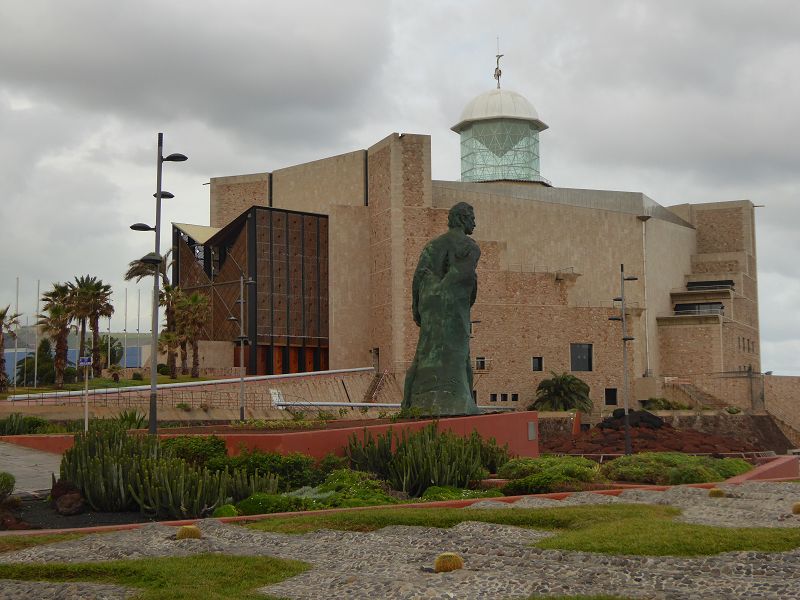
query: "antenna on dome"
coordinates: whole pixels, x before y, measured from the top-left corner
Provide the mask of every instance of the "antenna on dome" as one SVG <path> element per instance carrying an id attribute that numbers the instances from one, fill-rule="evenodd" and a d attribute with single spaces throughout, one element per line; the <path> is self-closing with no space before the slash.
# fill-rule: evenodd
<path id="1" fill-rule="evenodd" d="M 497 36 L 497 44 L 496 67 L 494 73 L 493 78 L 497 80 L 497 89 L 500 89 L 500 80 L 502 73 L 499 65 L 499 61 L 504 55 L 500 53 L 500 49 L 499 36 Z"/>

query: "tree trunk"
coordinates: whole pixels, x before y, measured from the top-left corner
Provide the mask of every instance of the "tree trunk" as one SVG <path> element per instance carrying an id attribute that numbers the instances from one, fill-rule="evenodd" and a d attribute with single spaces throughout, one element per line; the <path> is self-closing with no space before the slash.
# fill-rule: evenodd
<path id="1" fill-rule="evenodd" d="M 100 377 L 102 373 L 102 366 L 100 362 L 100 345 L 99 322 L 99 317 L 92 317 L 91 324 L 93 344 L 92 355 L 92 366 L 94 377 Z"/>
<path id="2" fill-rule="evenodd" d="M 192 340 L 192 363 L 191 378 L 199 378 L 199 343 L 197 337 Z"/>
<path id="3" fill-rule="evenodd" d="M 188 360 L 188 352 L 187 347 L 188 341 L 184 338 L 180 343 L 181 369 L 181 375 L 189 375 Z"/>
<path id="4" fill-rule="evenodd" d="M 86 346 L 86 336 L 87 320 L 85 317 L 80 319 L 80 330 L 79 347 L 78 358 L 85 356 Z M 82 377 L 84 368 L 78 367 L 77 371 L 79 376 Z"/>
<path id="5" fill-rule="evenodd" d="M 176 352 L 174 346 L 167 349 L 167 365 L 170 373 L 170 377 L 173 379 L 177 378 Z M 167 324 L 167 331 L 174 333 L 176 332 L 175 323 L 175 311 L 174 307 L 166 306 L 165 309 L 165 313 Z"/>
<path id="6" fill-rule="evenodd" d="M 67 357 L 67 338 L 68 332 L 61 332 L 56 339 L 56 349 L 54 362 L 55 380 L 55 385 L 57 389 L 62 389 L 64 384 L 64 372 L 66 367 Z"/>
<path id="7" fill-rule="evenodd" d="M 4 393 L 8 390 L 9 380 L 6 371 L 6 366 L 3 331 L 1 326 L 0 329 L 0 393 Z"/>

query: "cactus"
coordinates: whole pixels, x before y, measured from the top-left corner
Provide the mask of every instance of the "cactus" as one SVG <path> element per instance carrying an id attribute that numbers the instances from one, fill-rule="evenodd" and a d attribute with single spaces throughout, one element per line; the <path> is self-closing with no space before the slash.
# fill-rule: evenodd
<path id="1" fill-rule="evenodd" d="M 448 572 L 464 568 L 464 563 L 463 558 L 458 554 L 450 552 L 441 553 L 435 560 L 434 565 L 434 571 L 438 573 L 444 572 Z"/>
<path id="2" fill-rule="evenodd" d="M 794 503 L 792 507 L 792 514 L 799 515 L 800 515 L 800 502 L 796 502 L 798 503 Z"/>
<path id="3" fill-rule="evenodd" d="M 175 458 L 137 459 L 133 471 L 133 480 L 129 487 L 130 493 L 144 514 L 160 517 L 191 518 L 207 516 L 217 507 L 225 503 L 230 476 L 227 470 L 212 472 L 205 468 L 201 470 L 194 469 L 183 460 Z"/>
<path id="4" fill-rule="evenodd" d="M 100 428 L 90 428 L 89 432 L 75 435 L 73 447 L 66 451 L 61 461 L 60 472 L 61 480 L 71 483 L 80 491 L 94 511 L 123 511 L 135 508 L 135 502 L 128 490 L 134 474 L 134 462 L 143 458 L 156 459 L 163 455 L 158 440 L 148 436 L 129 435 L 120 427 L 107 426 Z"/>
<path id="5" fill-rule="evenodd" d="M 15 484 L 15 477 L 11 473 L 5 472 L 0 472 L 0 503 L 6 500 L 6 498 L 10 496 L 13 491 Z"/>
<path id="6" fill-rule="evenodd" d="M 248 475 L 246 469 L 234 469 L 230 475 L 228 485 L 227 496 L 237 502 L 257 493 L 275 494 L 278 490 L 279 476 L 268 473 L 262 475 L 258 469 L 254 474 Z"/>
<path id="7" fill-rule="evenodd" d="M 722 498 L 726 496 L 726 494 L 724 490 L 717 488 L 710 488 L 708 491 L 708 496 L 711 498 Z"/>
<path id="8" fill-rule="evenodd" d="M 195 525 L 180 526 L 175 536 L 175 540 L 192 539 L 202 539 L 202 534 L 199 528 Z"/>
<path id="9" fill-rule="evenodd" d="M 349 437 L 346 453 L 352 468 L 359 470 L 372 472 L 385 480 L 388 476 L 390 463 L 392 459 L 392 448 L 394 444 L 393 433 L 391 428 L 384 435 L 378 435 L 376 441 L 365 428 L 363 442 L 359 440 L 354 433 Z"/>

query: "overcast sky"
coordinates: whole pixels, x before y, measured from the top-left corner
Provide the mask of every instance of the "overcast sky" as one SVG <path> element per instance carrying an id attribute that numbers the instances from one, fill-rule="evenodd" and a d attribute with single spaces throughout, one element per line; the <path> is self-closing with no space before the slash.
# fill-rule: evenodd
<path id="1" fill-rule="evenodd" d="M 795 0 L 685 0 L 653 1 L 594 0 L 383 2 L 373 0 L 304 2 L 208 1 L 4 0 L 0 8 L 0 305 L 15 302 L 15 277 L 20 276 L 20 307 L 33 322 L 37 278 L 43 286 L 89 272 L 114 285 L 117 310 L 113 328 L 123 328 L 123 273 L 128 261 L 152 250 L 152 235 L 128 230 L 130 223 L 154 219 L 156 133 L 165 132 L 165 153 L 183 152 L 190 161 L 165 165 L 164 187 L 177 197 L 164 203 L 163 220 L 207 224 L 209 177 L 265 171 L 369 146 L 393 131 L 432 135 L 434 179 L 459 179 L 459 139 L 450 130 L 468 99 L 491 88 L 497 34 L 503 51 L 503 86 L 525 94 L 550 128 L 541 136 L 542 172 L 555 186 L 640 191 L 662 204 L 748 199 L 765 208 L 756 209 L 763 370 L 800 375 L 800 240 L 797 234 L 800 187 L 800 8 Z M 135 329 L 137 287 L 129 284 L 128 329 Z M 149 286 L 142 284 L 142 331 L 148 330 Z"/>

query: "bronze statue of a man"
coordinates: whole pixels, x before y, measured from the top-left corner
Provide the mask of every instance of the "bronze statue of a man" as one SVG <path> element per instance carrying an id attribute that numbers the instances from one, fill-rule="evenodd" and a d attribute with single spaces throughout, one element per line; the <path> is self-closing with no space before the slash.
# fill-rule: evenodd
<path id="1" fill-rule="evenodd" d="M 403 409 L 418 408 L 424 416 L 478 414 L 478 408 L 472 394 L 472 372 L 469 348 L 470 326 L 470 310 L 476 299 L 477 289 L 476 267 L 480 256 L 479 246 L 470 236 L 476 224 L 472 205 L 461 202 L 452 207 L 448 216 L 448 232 L 429 242 L 422 251 L 413 279 L 412 317 L 420 329 L 415 357 L 407 372 L 404 388 Z"/>

